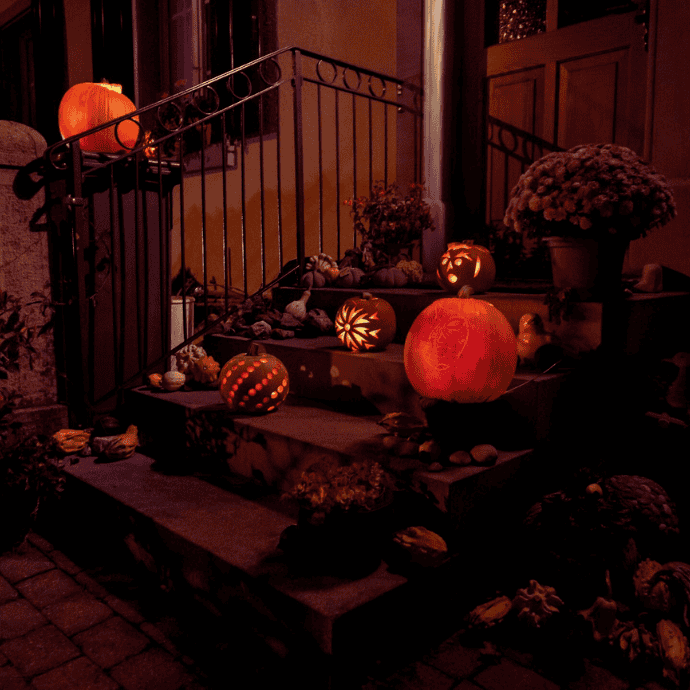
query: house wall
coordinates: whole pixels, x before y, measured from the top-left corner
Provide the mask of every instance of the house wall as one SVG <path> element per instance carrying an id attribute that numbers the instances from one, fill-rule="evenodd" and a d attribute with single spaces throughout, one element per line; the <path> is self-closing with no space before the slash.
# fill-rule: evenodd
<path id="1" fill-rule="evenodd" d="M 347 171 L 338 181 L 336 174 L 335 132 L 335 94 L 326 88 L 321 88 L 321 151 L 319 155 L 317 86 L 305 83 L 303 108 L 306 255 L 323 251 L 337 258 L 355 243 L 349 209 L 342 201 L 353 196 L 368 195 L 370 180 L 396 181 L 396 113 L 377 104 L 373 105 L 371 127 L 376 133 L 372 145 L 372 165 L 370 170 L 368 145 L 369 117 L 365 103 L 356 106 L 356 143 L 353 147 L 353 118 L 351 100 L 341 94 L 339 107 L 340 149 L 338 153 L 341 171 Z M 243 289 L 242 234 L 247 236 L 247 289 L 250 294 L 278 275 L 283 264 L 296 256 L 296 209 L 293 119 L 293 90 L 287 83 L 279 91 L 280 153 L 275 136 L 265 137 L 262 151 L 258 140 L 248 141 L 243 153 L 238 147 L 238 155 L 243 160 L 246 190 L 244 220 L 242 225 L 242 167 L 227 173 L 227 251 L 232 286 Z M 396 0 L 374 3 L 341 0 L 325 3 L 314 0 L 277 0 L 277 31 L 279 48 L 295 46 L 391 75 L 396 75 Z M 223 249 L 222 173 L 206 174 L 205 188 L 206 220 L 206 247 L 202 242 L 202 179 L 200 175 L 186 177 L 184 185 L 185 265 L 203 282 L 203 254 L 207 257 L 207 280 L 214 276 L 219 284 L 224 284 Z M 173 275 L 182 267 L 179 198 L 175 197 L 172 237 Z M 283 75 L 292 73 L 290 54 L 280 58 Z M 388 157 L 386 161 L 382 135 L 386 116 L 388 120 Z M 279 224 L 283 235 L 282 263 L 278 248 Z M 314 66 L 305 59 L 305 72 L 314 75 Z M 280 164 L 280 214 L 278 204 L 278 160 Z M 261 165 L 264 182 L 261 186 Z"/>
<path id="2" fill-rule="evenodd" d="M 630 269 L 639 271 L 645 264 L 657 263 L 690 276 L 690 139 L 688 132 L 690 121 L 690 74 L 678 66 L 687 63 L 687 27 L 690 20 L 690 4 L 682 0 L 659 0 L 651 3 L 652 11 L 656 12 L 656 31 L 650 34 L 649 58 L 653 65 L 652 78 L 648 85 L 648 99 L 652 106 L 648 112 L 647 148 L 645 155 L 659 172 L 665 175 L 671 184 L 677 207 L 677 217 L 662 228 L 653 230 L 647 237 L 632 242 L 628 254 Z"/>

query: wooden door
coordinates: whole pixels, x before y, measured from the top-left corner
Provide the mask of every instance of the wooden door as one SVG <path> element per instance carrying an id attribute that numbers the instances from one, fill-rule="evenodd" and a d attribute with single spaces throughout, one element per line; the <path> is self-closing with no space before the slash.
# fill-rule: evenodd
<path id="1" fill-rule="evenodd" d="M 625 145 L 643 156 L 647 89 L 647 56 L 644 39 L 645 26 L 636 21 L 637 12 L 633 11 L 610 15 L 558 28 L 556 1 L 547 0 L 546 32 L 510 42 L 489 46 L 486 50 L 486 78 L 487 114 L 565 149 L 579 144 L 609 142 Z M 505 209 L 506 197 L 526 163 L 516 157 L 500 157 L 495 150 L 487 149 L 487 221 L 496 228 Z"/>

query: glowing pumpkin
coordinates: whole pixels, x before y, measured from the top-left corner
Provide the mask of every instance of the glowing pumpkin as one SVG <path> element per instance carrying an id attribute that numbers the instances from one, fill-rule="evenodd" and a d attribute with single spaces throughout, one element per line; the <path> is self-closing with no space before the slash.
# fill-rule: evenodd
<path id="1" fill-rule="evenodd" d="M 468 242 L 451 242 L 441 258 L 437 271 L 437 280 L 440 286 L 453 294 L 457 294 L 458 290 L 465 285 L 469 285 L 476 292 L 485 292 L 493 286 L 496 274 L 495 262 L 490 252 L 484 247 Z"/>
<path id="2" fill-rule="evenodd" d="M 262 413 L 274 411 L 285 399 L 289 391 L 289 374 L 283 363 L 276 357 L 266 353 L 264 348 L 256 343 L 252 343 L 247 352 L 233 357 L 223 367 L 220 373 L 220 395 L 233 412 Z"/>
<path id="3" fill-rule="evenodd" d="M 387 301 L 373 296 L 369 293 L 363 293 L 362 297 L 353 297 L 346 300 L 337 312 L 334 324 L 337 335 L 344 345 L 354 352 L 383 350 L 393 339 L 396 331 L 396 317 L 393 308 Z"/>
<path id="4" fill-rule="evenodd" d="M 470 297 L 440 298 L 422 311 L 414 321 L 407 335 L 404 346 L 404 365 L 407 376 L 414 389 L 422 396 L 448 401 L 474 403 L 494 400 L 506 391 L 514 376 L 517 363 L 517 340 L 512 328 L 503 314 L 488 302 Z"/>
<path id="5" fill-rule="evenodd" d="M 72 86 L 64 95 L 59 105 L 58 116 L 59 129 L 63 139 L 74 136 L 117 118 L 133 112 L 137 109 L 133 102 L 123 94 L 121 85 L 104 83 L 99 84 L 95 83 L 82 83 Z M 81 150 L 93 152 L 115 153 L 134 148 L 138 139 L 140 127 L 136 122 L 125 120 L 115 125 L 79 139 Z M 138 121 L 138 116 L 133 119 Z M 117 127 L 117 138 L 115 133 Z"/>

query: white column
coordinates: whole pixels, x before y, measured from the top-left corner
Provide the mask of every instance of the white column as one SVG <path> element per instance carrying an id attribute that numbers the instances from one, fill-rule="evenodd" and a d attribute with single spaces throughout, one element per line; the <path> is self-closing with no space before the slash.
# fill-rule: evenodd
<path id="1" fill-rule="evenodd" d="M 448 170 L 445 158 L 449 154 L 446 128 L 444 124 L 444 115 L 449 104 L 445 104 L 444 75 L 451 67 L 449 47 L 445 44 L 448 36 L 447 15 L 447 3 L 454 0 L 425 0 L 424 71 L 424 132 L 423 145 L 424 167 L 424 180 L 428 195 L 427 201 L 431 208 L 436 230 L 424 232 L 423 242 L 424 252 L 423 263 L 426 272 L 435 272 L 441 255 L 446 248 L 447 229 L 446 224 L 448 215 L 444 198 L 444 170 Z"/>

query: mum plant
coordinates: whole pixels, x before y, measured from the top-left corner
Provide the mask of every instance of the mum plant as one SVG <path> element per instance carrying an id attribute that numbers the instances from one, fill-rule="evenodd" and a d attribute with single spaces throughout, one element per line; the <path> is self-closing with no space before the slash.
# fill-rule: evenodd
<path id="1" fill-rule="evenodd" d="M 381 504 L 392 485 L 391 479 L 379 463 L 372 461 L 358 461 L 348 465 L 334 465 L 326 463 L 316 463 L 302 473 L 301 478 L 285 496 L 297 499 L 301 506 L 313 512 L 326 514 L 336 510 L 345 511 L 353 509 L 371 510 Z"/>
<path id="2" fill-rule="evenodd" d="M 504 225 L 532 237 L 558 236 L 600 239 L 607 236 L 616 236 L 627 242 L 644 236 L 652 229 L 663 225 L 676 215 L 676 208 L 671 191 L 665 178 L 630 149 L 612 144 L 589 144 L 574 147 L 568 150 L 550 153 L 536 161 L 522 174 L 513 190 L 504 218 Z"/>
<path id="3" fill-rule="evenodd" d="M 403 194 L 395 183 L 386 186 L 379 182 L 372 187 L 371 197 L 359 197 L 346 200 L 345 204 L 351 206 L 351 213 L 353 217 L 355 231 L 362 237 L 362 246 L 371 245 L 370 250 L 388 255 L 392 246 L 396 246 L 408 254 L 418 245 L 425 230 L 433 230 L 434 226 L 430 208 L 423 198 L 425 191 L 423 185 L 411 183 L 407 192 Z"/>

